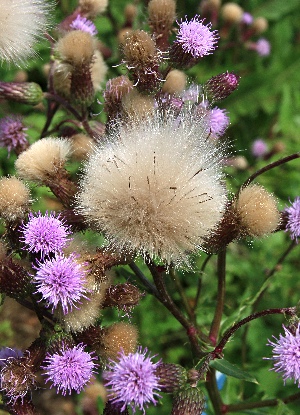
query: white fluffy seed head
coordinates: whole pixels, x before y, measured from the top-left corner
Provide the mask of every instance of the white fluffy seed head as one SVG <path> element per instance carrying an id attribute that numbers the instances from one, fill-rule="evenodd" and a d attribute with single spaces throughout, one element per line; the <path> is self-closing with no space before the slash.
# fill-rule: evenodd
<path id="1" fill-rule="evenodd" d="M 26 185 L 22 181 L 15 177 L 4 177 L 0 179 L 0 216 L 9 222 L 18 220 L 23 219 L 28 212 L 30 203 L 31 203 L 30 192 Z"/>
<path id="2" fill-rule="evenodd" d="M 177 265 L 188 262 L 187 251 L 194 252 L 201 247 L 203 240 L 215 227 L 222 217 L 226 201 L 226 190 L 222 181 L 221 159 L 224 155 L 224 150 L 216 141 L 208 140 L 205 132 L 206 128 L 201 121 L 188 112 L 180 119 L 170 113 L 165 120 L 158 114 L 153 118 L 148 117 L 138 124 L 133 123 L 127 128 L 122 124 L 116 133 L 110 135 L 104 143 L 96 149 L 85 166 L 81 186 L 81 191 L 77 196 L 78 209 L 92 225 L 105 234 L 111 248 L 120 250 L 124 253 L 149 255 L 153 258 L 157 257 L 168 263 L 173 262 Z"/>
<path id="3" fill-rule="evenodd" d="M 53 1 L 39 0 L 0 0 L 0 60 L 17 64 L 22 63 L 35 54 L 33 47 L 36 40 L 44 34 L 42 33 L 48 29 L 50 12 L 53 8 Z"/>
<path id="4" fill-rule="evenodd" d="M 49 137 L 40 140 L 31 145 L 27 150 L 21 153 L 15 163 L 15 167 L 18 174 L 21 178 L 38 182 L 45 182 L 49 177 L 53 177 L 57 174 L 58 170 L 62 168 L 69 157 L 70 157 L 72 150 L 69 140 L 62 138 L 57 138 Z"/>

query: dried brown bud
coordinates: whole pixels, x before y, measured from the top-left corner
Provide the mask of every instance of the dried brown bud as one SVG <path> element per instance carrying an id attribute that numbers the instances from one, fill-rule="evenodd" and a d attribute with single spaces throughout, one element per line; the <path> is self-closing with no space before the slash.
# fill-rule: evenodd
<path id="1" fill-rule="evenodd" d="M 280 214 L 277 208 L 277 201 L 275 197 L 261 186 L 254 184 L 241 189 L 236 202 L 235 203 L 235 209 L 240 221 L 241 227 L 243 228 L 243 232 L 250 236 L 259 237 L 266 235 L 274 231 L 278 227 L 280 220 Z"/>
<path id="2" fill-rule="evenodd" d="M 123 310 L 129 310 L 138 304 L 143 295 L 137 287 L 129 283 L 119 284 L 110 286 L 106 292 L 106 296 L 102 306 L 105 307 L 116 307 Z"/>
<path id="3" fill-rule="evenodd" d="M 137 347 L 138 331 L 134 325 L 127 323 L 119 322 L 121 323 L 116 323 L 109 327 L 104 330 L 101 340 L 101 344 L 99 352 L 104 358 L 109 359 L 116 360 L 119 354 L 123 349 L 124 354 L 134 353 Z"/>
<path id="4" fill-rule="evenodd" d="M 178 94 L 183 91 L 186 87 L 187 78 L 186 74 L 182 71 L 175 69 L 169 72 L 164 83 L 162 87 L 162 91 L 163 93 L 172 94 Z"/>
<path id="5" fill-rule="evenodd" d="M 31 279 L 27 271 L 20 265 L 14 262 L 11 257 L 6 256 L 6 257 L 0 259 L 0 292 L 4 293 L 9 296 L 13 298 L 18 298 L 26 296 L 28 292 L 30 280 Z"/>
<path id="6" fill-rule="evenodd" d="M 108 400 L 104 409 L 103 415 L 129 415 L 128 409 L 127 405 L 125 409 L 121 411 L 122 406 L 120 404 L 119 406 L 114 403 Z"/>
<path id="7" fill-rule="evenodd" d="M 122 107 L 122 98 L 128 94 L 133 87 L 132 83 L 127 76 L 121 76 L 111 79 L 106 83 L 106 88 L 104 92 L 105 108 L 109 120 L 112 120 L 120 115 Z"/>
<path id="8" fill-rule="evenodd" d="M 124 64 L 125 62 L 132 75 L 134 83 L 142 91 L 151 91 L 155 89 L 160 81 L 159 64 L 159 55 L 155 43 L 149 34 L 142 30 L 134 30 L 125 37 L 123 44 Z"/>
<path id="9" fill-rule="evenodd" d="M 257 17 L 259 18 L 254 19 L 253 24 L 252 22 L 251 28 L 254 32 L 256 35 L 260 34 L 264 32 L 268 29 L 268 22 L 266 18 L 262 17 Z"/>
<path id="10" fill-rule="evenodd" d="M 169 393 L 173 393 L 178 391 L 183 388 L 183 387 L 187 382 L 187 373 L 185 369 L 181 366 L 177 364 L 167 363 L 160 363 L 156 369 L 155 374 L 159 379 L 159 385 L 162 392 Z"/>
<path id="11" fill-rule="evenodd" d="M 231 24 L 240 22 L 241 19 L 243 15 L 243 10 L 238 4 L 231 2 L 224 4 L 221 9 L 221 13 L 223 18 L 226 22 Z"/>
<path id="12" fill-rule="evenodd" d="M 173 0 L 150 0 L 148 5 L 149 25 L 151 29 L 155 36 L 157 45 L 161 50 L 166 50 L 168 46 L 168 38 L 173 24 L 176 18 L 176 2 Z"/>

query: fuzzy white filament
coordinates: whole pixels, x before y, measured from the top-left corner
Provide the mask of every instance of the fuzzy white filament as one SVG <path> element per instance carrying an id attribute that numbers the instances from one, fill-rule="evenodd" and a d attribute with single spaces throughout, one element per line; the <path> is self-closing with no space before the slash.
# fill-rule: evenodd
<path id="1" fill-rule="evenodd" d="M 53 5 L 52 1 L 40 0 L 0 0 L 0 60 L 18 64 L 23 62 L 34 54 L 33 46 L 38 37 L 40 37 L 47 28 L 49 23 L 49 15 Z"/>
<path id="2" fill-rule="evenodd" d="M 148 254 L 153 258 L 157 257 L 168 263 L 173 262 L 177 264 L 188 263 L 187 251 L 194 252 L 201 247 L 203 240 L 221 219 L 226 201 L 226 190 L 222 181 L 221 161 L 224 151 L 208 138 L 202 121 L 187 113 L 184 118 L 177 119 L 172 113 L 165 120 L 159 115 L 144 120 L 138 125 L 120 126 L 118 135 L 112 133 L 103 144 L 96 148 L 90 159 L 85 166 L 78 202 L 79 210 L 91 224 L 106 235 L 109 245 L 126 253 Z"/>

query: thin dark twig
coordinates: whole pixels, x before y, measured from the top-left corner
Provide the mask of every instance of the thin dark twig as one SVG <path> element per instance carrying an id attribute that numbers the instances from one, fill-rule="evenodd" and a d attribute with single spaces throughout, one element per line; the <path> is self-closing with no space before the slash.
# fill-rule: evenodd
<path id="1" fill-rule="evenodd" d="M 241 189 L 247 186 L 260 175 L 274 168 L 284 164 L 300 157 L 300 152 L 298 152 L 278 160 L 265 166 L 254 173 L 242 184 Z"/>

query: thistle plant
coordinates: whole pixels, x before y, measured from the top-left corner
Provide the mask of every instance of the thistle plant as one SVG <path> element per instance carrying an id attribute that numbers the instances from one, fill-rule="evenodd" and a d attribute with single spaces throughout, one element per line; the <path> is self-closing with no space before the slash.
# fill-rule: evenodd
<path id="1" fill-rule="evenodd" d="M 146 4 L 97 0 L 79 0 L 76 5 L 63 1 L 56 5 L 38 0 L 12 1 L 10 6 L 0 0 L 0 56 L 4 68 L 0 68 L 0 162 L 0 285 L 2 316 L 8 309 L 28 311 L 38 330 L 18 343 L 13 334 L 0 335 L 0 374 L 1 410 L 18 415 L 58 414 L 67 402 L 72 413 L 115 415 L 127 414 L 218 415 L 255 412 L 264 407 L 271 414 L 297 411 L 300 379 L 300 321 L 297 273 L 300 230 L 300 199 L 296 191 L 299 179 L 293 170 L 300 152 L 293 152 L 294 143 L 269 142 L 278 131 L 284 114 L 263 101 L 255 114 L 266 109 L 266 122 L 249 120 L 252 105 L 260 105 L 260 98 L 246 100 L 246 118 L 241 104 L 257 78 L 255 71 L 262 67 L 266 83 L 277 72 L 272 68 L 273 48 L 269 40 L 268 21 L 233 2 L 202 0 L 197 10 L 177 5 L 175 0 L 151 0 Z M 247 143 L 238 137 L 243 131 L 254 136 Z M 283 174 L 286 180 L 284 189 L 277 186 Z M 24 72 L 15 72 L 23 64 Z"/>

